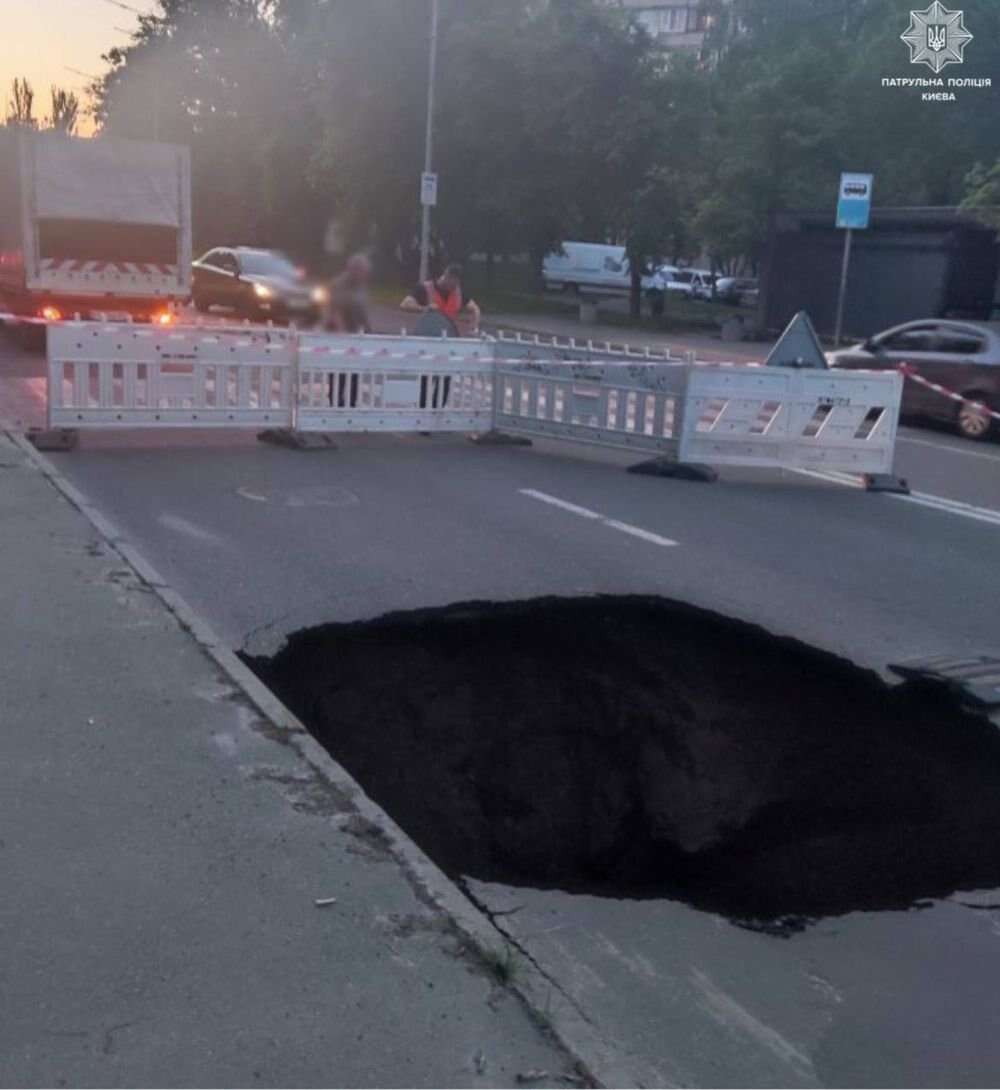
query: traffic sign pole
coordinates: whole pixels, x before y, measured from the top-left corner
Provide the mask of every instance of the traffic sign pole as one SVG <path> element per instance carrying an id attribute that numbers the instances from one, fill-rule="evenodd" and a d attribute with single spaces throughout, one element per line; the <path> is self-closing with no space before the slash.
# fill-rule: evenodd
<path id="1" fill-rule="evenodd" d="M 835 326 L 834 341 L 835 348 L 839 348 L 841 343 L 843 317 L 853 236 L 853 228 L 846 228 L 839 291 Z"/>
<path id="2" fill-rule="evenodd" d="M 834 339 L 835 348 L 840 346 L 843 329 L 843 320 L 854 229 L 867 229 L 869 225 L 872 198 L 873 178 L 872 174 L 842 173 L 840 181 L 836 219 L 836 228 L 845 230 L 845 236 L 835 324 Z"/>

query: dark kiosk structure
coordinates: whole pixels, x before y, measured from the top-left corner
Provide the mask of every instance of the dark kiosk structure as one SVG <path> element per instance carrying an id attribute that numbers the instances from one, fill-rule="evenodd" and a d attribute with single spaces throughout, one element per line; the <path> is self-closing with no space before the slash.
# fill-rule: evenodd
<path id="1" fill-rule="evenodd" d="M 988 320 L 997 306 L 1000 247 L 995 230 L 953 207 L 873 209 L 869 229 L 854 231 L 843 331 L 847 337 L 862 338 L 909 320 L 942 317 Z M 832 210 L 817 212 L 778 212 L 772 216 L 768 245 L 761 271 L 761 294 L 757 319 L 764 330 L 781 330 L 798 311 L 806 310 L 820 335 L 833 333 L 845 232 L 835 227 Z"/>

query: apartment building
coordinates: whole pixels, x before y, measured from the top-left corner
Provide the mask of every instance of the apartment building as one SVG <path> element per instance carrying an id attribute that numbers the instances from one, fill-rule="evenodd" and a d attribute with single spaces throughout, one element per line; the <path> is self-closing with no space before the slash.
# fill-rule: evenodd
<path id="1" fill-rule="evenodd" d="M 710 25 L 710 19 L 704 3 L 699 0 L 619 0 L 621 6 L 632 11 L 636 19 L 663 48 L 669 50 L 682 50 L 700 54 L 704 48 L 706 35 Z"/>

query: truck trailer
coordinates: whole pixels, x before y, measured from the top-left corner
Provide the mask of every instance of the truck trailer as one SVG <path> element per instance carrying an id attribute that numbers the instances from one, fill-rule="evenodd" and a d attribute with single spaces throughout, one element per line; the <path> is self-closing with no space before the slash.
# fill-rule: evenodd
<path id="1" fill-rule="evenodd" d="M 8 128 L 0 130 L 0 308 L 18 316 L 56 320 L 74 315 L 154 320 L 190 295 L 191 261 L 190 155 L 187 147 L 101 137 L 86 139 L 55 133 Z"/>

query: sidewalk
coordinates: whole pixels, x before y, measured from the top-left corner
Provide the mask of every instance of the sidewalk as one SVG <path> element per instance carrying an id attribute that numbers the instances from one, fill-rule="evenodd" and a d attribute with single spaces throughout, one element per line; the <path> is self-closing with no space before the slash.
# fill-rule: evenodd
<path id="1" fill-rule="evenodd" d="M 530 1085 L 565 1085 L 571 1061 L 544 1032 L 441 907 L 433 872 L 408 871 L 345 778 L 331 783 L 309 737 L 277 728 L 258 711 L 161 601 L 13 442 L 0 432 L 0 614 L 5 632 L 0 660 L 0 865 L 4 877 L 0 913 L 0 1086 L 512 1086 L 520 1073 L 548 1072 Z"/>

